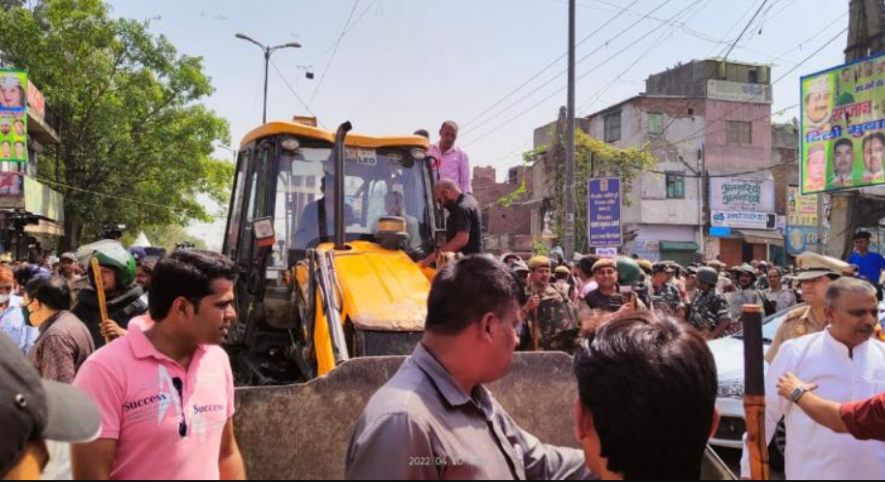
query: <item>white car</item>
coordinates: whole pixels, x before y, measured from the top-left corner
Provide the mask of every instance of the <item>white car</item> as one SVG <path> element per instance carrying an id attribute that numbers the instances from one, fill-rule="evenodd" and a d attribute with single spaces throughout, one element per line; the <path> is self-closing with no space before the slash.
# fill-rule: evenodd
<path id="1" fill-rule="evenodd" d="M 739 449 L 743 448 L 743 437 L 746 431 L 746 423 L 744 405 L 744 343 L 742 334 L 713 341 L 709 346 L 714 355 L 718 369 L 719 385 L 717 404 L 721 417 L 721 424 L 710 444 L 716 447 Z M 804 305 L 800 305 L 765 318 L 763 325 L 763 340 L 766 351 L 789 312 Z M 780 430 L 775 436 L 773 445 L 781 452 L 785 444 L 785 434 Z M 885 302 L 880 307 L 880 322 L 885 323 Z M 765 366 L 767 372 L 768 367 L 767 362 Z"/>

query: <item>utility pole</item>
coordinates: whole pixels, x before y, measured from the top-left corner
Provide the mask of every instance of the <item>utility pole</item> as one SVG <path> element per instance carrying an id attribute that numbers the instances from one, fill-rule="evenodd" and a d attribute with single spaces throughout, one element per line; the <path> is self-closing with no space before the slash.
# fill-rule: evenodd
<path id="1" fill-rule="evenodd" d="M 568 99 L 567 127 L 566 138 L 566 184 L 565 188 L 566 208 L 565 244 L 564 249 L 567 262 L 573 260 L 575 252 L 575 220 L 576 214 L 575 197 L 576 191 L 575 187 L 576 155 L 575 137 L 576 123 L 575 100 L 576 102 L 576 0 L 569 0 L 569 12 Z"/>

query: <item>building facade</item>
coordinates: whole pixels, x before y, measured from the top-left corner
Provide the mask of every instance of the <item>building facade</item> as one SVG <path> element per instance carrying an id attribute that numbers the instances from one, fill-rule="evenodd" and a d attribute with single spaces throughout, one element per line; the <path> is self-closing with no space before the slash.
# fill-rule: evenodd
<path id="1" fill-rule="evenodd" d="M 772 93 L 770 66 L 704 60 L 695 61 L 649 77 L 645 92 L 582 119 L 579 127 L 591 136 L 617 147 L 649 148 L 659 162 L 652 171 L 644 173 L 635 181 L 623 214 L 625 241 L 622 252 L 653 260 L 675 260 L 683 263 L 719 259 L 733 266 L 754 259 L 769 259 L 783 257 L 783 233 L 779 225 L 785 212 L 788 171 L 775 176 L 783 160 L 780 152 L 773 149 L 771 118 Z M 536 186 L 548 185 L 552 163 L 559 162 L 555 145 L 537 159 L 534 175 Z M 554 139 L 555 123 L 538 129 L 535 134 L 536 148 Z M 545 224 L 542 208 L 533 212 L 533 236 L 542 235 Z M 539 206 L 550 193 L 536 190 L 534 200 Z M 727 190 L 728 205 L 722 206 L 723 198 L 714 189 Z M 592 247 L 583 247 L 583 251 L 592 251 Z"/>

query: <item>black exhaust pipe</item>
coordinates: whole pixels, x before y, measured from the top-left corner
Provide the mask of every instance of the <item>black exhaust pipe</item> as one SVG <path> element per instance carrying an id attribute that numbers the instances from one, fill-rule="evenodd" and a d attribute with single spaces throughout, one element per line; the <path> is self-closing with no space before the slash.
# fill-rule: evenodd
<path id="1" fill-rule="evenodd" d="M 345 140 L 347 135 L 352 129 L 352 124 L 348 121 L 339 126 L 336 134 L 335 147 L 335 250 L 341 251 L 346 249 L 345 202 L 345 167 L 346 153 Z"/>

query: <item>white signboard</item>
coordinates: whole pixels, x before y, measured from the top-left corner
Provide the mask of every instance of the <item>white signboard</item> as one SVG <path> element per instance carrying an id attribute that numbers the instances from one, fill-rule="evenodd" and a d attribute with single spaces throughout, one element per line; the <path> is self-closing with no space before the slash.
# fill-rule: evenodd
<path id="1" fill-rule="evenodd" d="M 616 258 L 618 255 L 618 248 L 596 248 L 596 255 L 601 258 L 610 259 Z"/>
<path id="2" fill-rule="evenodd" d="M 768 213 L 775 212 L 775 182 L 771 180 L 756 179 L 743 177 L 724 177 L 720 178 L 712 178 L 710 182 L 710 189 L 711 211 L 737 211 L 761 213 Z"/>
<path id="3" fill-rule="evenodd" d="M 711 221 L 712 227 L 739 229 L 770 230 L 775 230 L 777 227 L 777 215 L 773 213 L 759 212 L 723 211 L 712 211 Z"/>
<path id="4" fill-rule="evenodd" d="M 717 80 L 710 80 L 708 83 L 708 90 L 707 95 L 710 99 L 723 101 L 753 103 L 760 104 L 772 104 L 772 89 L 770 85 L 756 84 L 752 84 L 737 82 Z"/>

